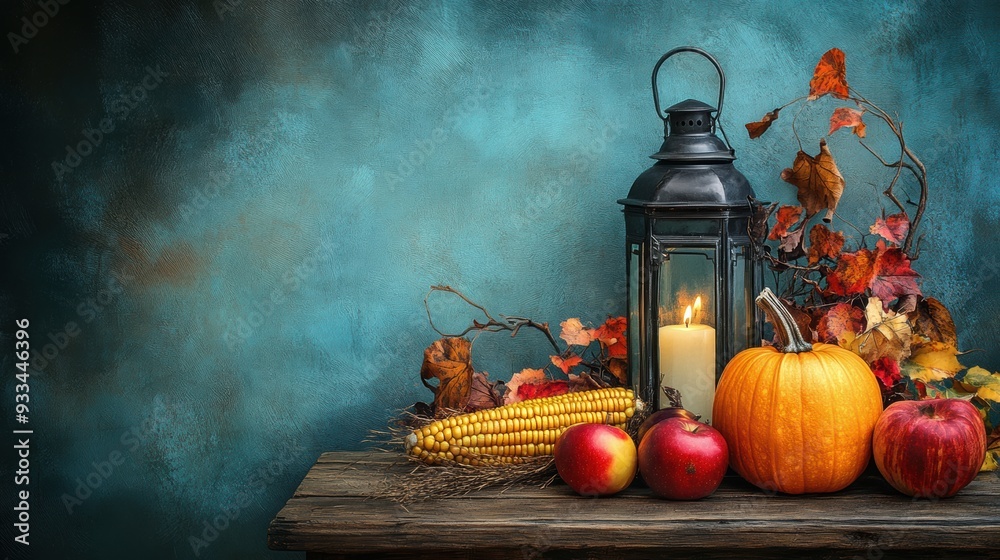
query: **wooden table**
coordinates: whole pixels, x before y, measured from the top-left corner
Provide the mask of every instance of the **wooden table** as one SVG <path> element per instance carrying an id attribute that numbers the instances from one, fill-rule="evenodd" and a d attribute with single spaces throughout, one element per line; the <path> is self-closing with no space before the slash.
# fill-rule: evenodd
<path id="1" fill-rule="evenodd" d="M 640 483 L 611 498 L 582 498 L 559 481 L 548 488 L 518 487 L 499 495 L 496 489 L 458 498 L 431 500 L 402 506 L 392 501 L 367 497 L 394 467 L 385 453 L 334 452 L 322 454 L 293 496 L 270 524 L 268 544 L 274 550 L 306 551 L 308 560 L 356 557 L 519 558 L 634 558 L 675 557 L 714 558 L 785 557 L 882 559 L 895 557 L 918 558 L 1000 558 L 1000 476 L 984 473 L 955 497 L 940 501 L 914 500 L 897 493 L 875 472 L 870 472 L 844 491 L 835 494 L 804 496 L 769 495 L 732 476 L 711 497 L 693 502 L 672 502 L 653 498 Z"/>

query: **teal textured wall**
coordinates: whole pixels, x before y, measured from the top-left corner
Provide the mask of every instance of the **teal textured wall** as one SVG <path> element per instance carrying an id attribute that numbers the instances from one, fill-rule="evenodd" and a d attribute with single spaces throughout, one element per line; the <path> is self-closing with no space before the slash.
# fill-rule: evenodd
<path id="1" fill-rule="evenodd" d="M 417 377 L 423 348 L 434 339 L 420 302 L 431 283 L 450 283 L 497 313 L 519 314 L 554 323 L 574 315 L 595 324 L 624 310 L 623 221 L 617 204 L 658 146 L 663 129 L 652 108 L 648 72 L 662 52 L 682 44 L 699 45 L 718 57 L 730 80 L 723 118 L 743 170 L 763 199 L 793 201 L 794 189 L 777 178 L 798 149 L 783 119 L 762 140 L 748 141 L 741 124 L 804 92 L 816 60 L 831 46 L 845 50 L 850 85 L 906 122 L 907 141 L 928 166 L 932 191 L 922 254 L 923 289 L 953 309 L 963 349 L 982 349 L 966 361 L 1000 369 L 996 316 L 1000 313 L 1000 189 L 997 182 L 1000 7 L 996 2 L 591 1 L 519 2 L 171 1 L 133 4 L 69 2 L 25 41 L 3 46 L 3 200 L 0 212 L 5 338 L 15 317 L 29 317 L 38 355 L 32 373 L 32 553 L 40 558 L 294 558 L 265 550 L 265 528 L 319 454 L 328 449 L 359 449 L 368 429 L 382 426 L 392 411 L 429 396 Z M 840 214 L 853 224 L 869 224 L 882 209 L 873 202 L 890 175 L 843 131 L 829 140 L 848 182 Z M 476 342 L 476 365 L 498 379 L 548 359 L 544 344 L 526 333 L 514 341 L 498 334 Z M 714 102 L 716 82 L 710 66 L 691 55 L 664 66 L 662 88 L 665 104 L 691 97 Z M 833 102 L 823 100 L 800 115 L 802 138 L 819 139 Z M 42 7 L 26 0 L 6 6 L 0 28 L 16 34 Z M 234 518 L 205 548 L 192 543 L 219 514 Z M 870 140 L 892 157 L 886 130 L 870 124 Z M 463 323 L 459 309 L 442 304 L 440 317 Z M 5 383 L 4 411 L 12 407 L 14 388 Z M 12 353 L 2 350 L 3 372 L 12 372 Z M 5 538 L 5 554 L 28 557 Z M 7 456 L 1 480 L 12 479 Z"/>

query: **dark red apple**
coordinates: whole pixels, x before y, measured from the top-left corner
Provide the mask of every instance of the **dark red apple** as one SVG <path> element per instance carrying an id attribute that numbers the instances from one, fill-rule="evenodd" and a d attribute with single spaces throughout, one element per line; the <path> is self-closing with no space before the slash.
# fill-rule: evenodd
<path id="1" fill-rule="evenodd" d="M 558 475 L 577 493 L 588 496 L 602 496 L 614 494 L 627 487 L 634 479 L 637 469 L 637 454 L 636 447 L 631 437 L 624 431 L 614 426 L 602 424 L 576 424 L 565 429 L 557 440 L 553 452 Z"/>
<path id="2" fill-rule="evenodd" d="M 893 403 L 882 413 L 875 426 L 873 438 L 873 454 L 878 469 L 890 484 L 899 491 L 910 496 L 926 498 L 941 498 L 953 496 L 975 478 L 984 462 L 986 447 L 985 426 L 976 407 L 963 399 L 936 399 L 919 401 L 901 401 Z"/>
<path id="3" fill-rule="evenodd" d="M 706 424 L 685 417 L 675 417 L 658 422 L 648 431 L 638 447 L 639 470 L 643 479 L 656 495 L 673 500 L 691 500 L 703 498 L 711 494 L 718 488 L 726 472 L 729 458 L 727 443 L 719 431 Z"/>
<path id="4" fill-rule="evenodd" d="M 647 417 L 640 426 L 637 433 L 637 441 L 641 442 L 644 436 L 652 426 L 669 418 L 682 417 L 688 418 L 694 420 L 698 420 L 698 416 L 691 412 L 680 407 L 667 407 L 654 412 Z"/>

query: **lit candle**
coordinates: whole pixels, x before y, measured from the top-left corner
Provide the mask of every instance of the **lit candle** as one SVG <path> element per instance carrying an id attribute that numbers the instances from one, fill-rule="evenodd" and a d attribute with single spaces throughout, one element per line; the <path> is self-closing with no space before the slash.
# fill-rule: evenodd
<path id="1" fill-rule="evenodd" d="M 692 324 L 692 306 L 687 306 L 682 324 L 659 327 L 659 366 L 661 391 L 660 398 L 665 399 L 661 390 L 665 387 L 672 387 L 680 392 L 684 408 L 695 414 L 700 415 L 703 422 L 710 423 L 715 391 L 716 355 L 716 336 L 715 329 L 708 325 Z"/>

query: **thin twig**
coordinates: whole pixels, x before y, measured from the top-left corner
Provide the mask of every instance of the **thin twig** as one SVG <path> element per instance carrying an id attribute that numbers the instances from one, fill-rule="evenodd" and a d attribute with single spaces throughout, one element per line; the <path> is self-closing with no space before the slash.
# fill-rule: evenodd
<path id="1" fill-rule="evenodd" d="M 779 111 L 784 109 L 789 106 L 795 103 L 808 99 L 809 95 L 803 95 L 788 102 L 774 110 Z"/>
<path id="2" fill-rule="evenodd" d="M 476 303 L 457 290 L 449 286 L 433 285 L 424 299 L 425 308 L 431 328 L 440 335 L 444 337 L 461 337 L 472 331 L 491 332 L 510 331 L 512 337 L 516 335 L 522 327 L 528 327 L 536 329 L 542 332 L 557 353 L 561 355 L 563 351 L 559 346 L 552 334 L 547 323 L 539 323 L 527 318 L 500 315 L 500 321 L 495 318 L 481 305 Z M 459 333 L 449 334 L 442 331 L 434 324 L 428 301 L 431 294 L 436 291 L 452 293 L 482 313 L 488 319 L 485 323 L 474 319 L 472 325 Z"/>
<path id="3" fill-rule="evenodd" d="M 808 104 L 803 103 L 793 117 L 791 124 L 791 128 L 799 147 L 799 151 L 802 152 L 803 148 L 802 143 L 795 127 L 795 123 L 799 115 L 806 106 Z"/>
<path id="4" fill-rule="evenodd" d="M 885 160 L 876 152 L 864 142 L 859 140 L 859 143 L 882 163 L 885 167 L 895 167 L 896 171 L 894 177 L 890 182 L 888 188 L 882 193 L 886 196 L 899 208 L 899 210 L 905 213 L 906 209 L 893 192 L 893 189 L 900 175 L 903 165 L 901 161 L 890 163 Z"/>
<path id="5" fill-rule="evenodd" d="M 881 162 L 884 166 L 896 168 L 896 172 L 884 194 L 906 214 L 905 208 L 895 195 L 893 191 L 903 167 L 910 171 L 920 186 L 920 196 L 917 203 L 917 209 L 910 221 L 910 226 L 901 250 L 912 260 L 916 260 L 919 256 L 919 246 L 922 235 L 918 236 L 917 232 L 926 208 L 928 196 L 928 185 L 926 167 L 906 144 L 903 132 L 903 123 L 892 117 L 884 110 L 851 88 L 854 101 L 865 106 L 871 113 L 886 123 L 897 138 L 900 148 L 900 156 L 898 161 L 894 163 L 889 163 L 872 149 L 863 142 L 860 143 Z M 910 161 L 904 161 L 904 157 Z"/>
<path id="6" fill-rule="evenodd" d="M 839 220 L 845 223 L 859 233 L 862 237 L 862 244 L 865 236 L 871 232 L 865 232 L 848 220 L 844 218 L 841 214 L 835 212 L 834 214 L 837 218 Z"/>

